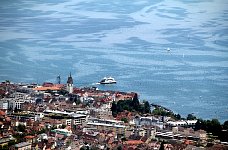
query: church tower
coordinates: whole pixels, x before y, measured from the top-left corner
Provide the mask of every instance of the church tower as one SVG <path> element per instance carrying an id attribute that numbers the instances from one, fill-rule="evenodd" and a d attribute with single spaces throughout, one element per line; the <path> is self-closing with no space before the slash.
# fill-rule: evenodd
<path id="1" fill-rule="evenodd" d="M 73 93 L 73 79 L 71 75 L 71 72 L 69 78 L 68 76 L 67 85 L 67 90 L 69 93 Z"/>

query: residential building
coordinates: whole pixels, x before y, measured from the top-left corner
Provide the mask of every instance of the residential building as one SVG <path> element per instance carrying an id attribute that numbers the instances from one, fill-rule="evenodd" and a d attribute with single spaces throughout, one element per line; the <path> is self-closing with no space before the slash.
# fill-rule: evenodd
<path id="1" fill-rule="evenodd" d="M 84 123 L 84 121 L 85 123 L 87 119 L 87 115 L 79 114 L 72 114 L 71 116 L 73 120 L 73 125 L 80 125 Z"/>
<path id="2" fill-rule="evenodd" d="M 10 150 L 31 150 L 32 146 L 31 148 L 32 144 L 32 143 L 27 142 L 23 142 L 21 143 L 15 144 L 14 146 L 10 147 Z"/>
<path id="3" fill-rule="evenodd" d="M 126 134 L 125 133 L 126 126 L 122 124 L 124 123 L 122 121 L 110 120 L 101 119 L 95 118 L 90 118 L 87 123 L 86 125 L 92 128 L 95 128 L 100 131 L 112 131 L 116 133 L 116 135 L 120 134 L 122 135 Z"/>
<path id="4" fill-rule="evenodd" d="M 3 110 L 7 110 L 9 108 L 9 104 L 7 100 L 2 99 L 1 101 L 0 99 L 0 109 Z"/>
<path id="5" fill-rule="evenodd" d="M 195 125 L 197 121 L 198 120 L 180 120 L 178 121 L 168 121 L 166 124 L 171 127 L 179 126 L 183 127 L 187 126 L 191 126 L 191 127 L 195 126 Z"/>
<path id="6" fill-rule="evenodd" d="M 0 138 L 0 148 L 6 145 L 9 145 L 7 144 L 11 141 L 15 141 L 16 139 L 11 136 L 7 137 L 4 137 Z"/>
<path id="7" fill-rule="evenodd" d="M 21 109 L 22 108 L 22 104 L 23 104 L 27 101 L 23 99 L 15 99 L 17 100 L 13 100 L 9 101 L 9 108 L 14 109 L 12 110 L 17 109 Z"/>
<path id="8" fill-rule="evenodd" d="M 104 109 L 98 108 L 94 108 L 90 110 L 90 114 L 92 117 L 103 118 L 101 119 L 110 118 L 112 115 L 112 111 L 111 113 L 110 109 Z"/>
<path id="9" fill-rule="evenodd" d="M 159 119 L 153 116 L 143 117 L 138 117 L 138 116 L 134 118 L 133 121 L 134 122 L 136 126 L 155 126 L 161 129 L 163 129 L 163 122 L 160 122 Z"/>

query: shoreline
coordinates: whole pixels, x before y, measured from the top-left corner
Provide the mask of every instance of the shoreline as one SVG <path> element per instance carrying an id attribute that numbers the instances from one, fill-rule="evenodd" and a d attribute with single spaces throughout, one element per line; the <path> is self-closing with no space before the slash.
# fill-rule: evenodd
<path id="1" fill-rule="evenodd" d="M 161 108 L 167 111 L 168 112 L 170 112 L 174 114 L 180 114 L 182 117 L 183 113 L 179 112 L 177 112 L 174 110 L 169 108 L 169 107 L 159 104 L 159 103 L 152 102 L 148 101 L 150 100 L 144 99 L 149 102 L 151 106 Z M 140 96 L 141 95 L 137 92 L 127 91 L 111 90 L 102 89 L 104 90 L 102 90 L 98 89 L 97 91 L 104 92 L 116 93 L 116 92 L 125 94 L 130 93 L 136 93 Z M 36 83 L 34 82 L 30 83 L 26 82 L 11 82 L 11 84 L 14 84 L 22 86 L 24 85 L 26 86 L 31 85 L 35 86 L 33 85 L 41 85 L 40 83 Z M 221 118 L 219 119 L 215 117 L 213 118 L 212 116 L 212 118 L 208 116 L 209 117 L 200 117 L 196 115 L 195 115 L 198 119 L 209 120 L 213 119 L 217 119 L 222 123 L 224 123 L 227 119 L 228 121 L 228 117 L 226 120 L 226 118 L 222 119 Z M 83 89 L 87 89 L 98 88 L 98 86 L 94 85 L 90 85 L 92 86 L 87 86 L 73 87 L 76 88 Z M 195 114 L 191 112 L 187 112 L 185 117 L 184 115 L 183 118 L 184 118 L 189 114 Z M 6 81 L 2 81 L 1 83 L 3 83 L 8 80 L 4 80 Z M 141 101 L 142 101 L 142 99 L 138 99 Z"/>

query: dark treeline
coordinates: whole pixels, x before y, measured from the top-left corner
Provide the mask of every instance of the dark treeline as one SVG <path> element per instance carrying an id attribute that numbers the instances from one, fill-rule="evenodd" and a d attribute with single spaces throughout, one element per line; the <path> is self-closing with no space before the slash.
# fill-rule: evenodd
<path id="1" fill-rule="evenodd" d="M 218 119 L 207 120 L 199 119 L 198 120 L 196 124 L 194 129 L 197 130 L 201 129 L 207 131 L 207 132 L 212 134 L 214 136 L 210 136 L 213 138 L 218 139 L 225 142 L 228 142 L 228 121 L 226 121 L 222 124 L 221 125 L 219 121 L 218 120 Z"/>
<path id="2" fill-rule="evenodd" d="M 216 119 L 208 120 L 198 119 L 197 118 L 197 117 L 192 114 L 187 114 L 189 115 L 185 118 L 182 118 L 179 114 L 175 114 L 171 112 L 165 110 L 161 108 L 155 108 L 151 113 L 150 105 L 148 101 L 144 101 L 141 105 L 138 99 L 138 95 L 136 93 L 133 98 L 133 100 L 121 100 L 117 102 L 113 102 L 112 105 L 111 109 L 113 117 L 116 117 L 118 114 L 119 113 L 124 111 L 125 110 L 132 112 L 135 112 L 143 114 L 152 113 L 153 115 L 164 116 L 169 116 L 176 120 L 193 120 L 197 119 L 197 121 L 194 130 L 199 130 L 201 129 L 207 131 L 207 133 L 211 133 L 212 134 L 211 138 L 219 139 L 219 140 L 228 142 L 228 121 L 225 121 L 224 124 L 220 124 L 220 122 Z"/>
<path id="3" fill-rule="evenodd" d="M 111 111 L 112 109 L 112 114 L 115 118 L 119 112 L 123 112 L 125 110 L 132 112 L 136 112 L 144 114 L 149 113 L 151 112 L 150 107 L 150 105 L 148 101 L 144 101 L 144 103 L 142 104 L 139 103 L 138 96 L 136 93 L 133 98 L 133 100 L 121 100 L 116 103 L 117 102 L 113 102 L 112 104 Z"/>

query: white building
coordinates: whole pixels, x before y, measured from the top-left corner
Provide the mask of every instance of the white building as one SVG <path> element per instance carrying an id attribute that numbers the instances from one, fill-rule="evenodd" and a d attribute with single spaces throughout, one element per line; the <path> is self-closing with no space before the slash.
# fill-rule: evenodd
<path id="1" fill-rule="evenodd" d="M 87 121 L 87 115 L 77 114 L 73 114 L 71 115 L 73 118 L 73 124 L 76 125 L 82 124 Z"/>
<path id="2" fill-rule="evenodd" d="M 0 109 L 5 110 L 7 110 L 9 108 L 9 104 L 7 100 L 0 100 Z"/>
<path id="3" fill-rule="evenodd" d="M 195 126 L 196 122 L 198 121 L 196 120 L 182 120 L 178 121 L 169 121 L 168 120 L 167 125 L 173 127 L 180 126 L 184 127 L 185 126 Z"/>
<path id="4" fill-rule="evenodd" d="M 148 137 L 155 138 L 156 130 L 156 128 L 152 128 L 148 127 L 150 128 L 134 128 L 133 133 L 135 136 L 143 136 L 141 137 L 145 136 Z"/>
<path id="5" fill-rule="evenodd" d="M 72 133 L 73 132 L 66 129 L 55 129 L 52 131 L 58 134 L 62 134 L 68 136 L 70 136 Z"/>
<path id="6" fill-rule="evenodd" d="M 63 123 L 69 126 L 74 125 L 80 125 L 87 121 L 87 115 L 82 113 L 82 111 L 80 115 L 77 111 L 77 113 L 71 112 L 62 111 L 56 110 L 49 110 L 47 109 L 42 113 L 47 114 L 56 114 L 64 116 L 68 116 L 69 118 L 70 119 L 65 119 L 65 121 Z M 84 113 L 86 113 L 85 111 Z"/>
<path id="7" fill-rule="evenodd" d="M 11 95 L 11 96 L 16 99 L 27 99 L 29 96 L 30 95 L 26 93 L 16 92 Z"/>
<path id="8" fill-rule="evenodd" d="M 67 126 L 77 125 L 81 125 L 86 122 L 87 118 L 87 115 L 77 114 L 73 113 L 75 114 L 68 115 L 72 118 L 68 119 L 67 120 L 66 118 L 65 123 Z"/>
<path id="9" fill-rule="evenodd" d="M 12 108 L 13 110 L 16 109 L 21 109 L 22 107 L 22 103 L 23 105 L 26 101 L 27 100 L 19 99 L 17 100 L 13 100 L 9 101 L 9 108 Z"/>
<path id="10" fill-rule="evenodd" d="M 135 117 L 133 121 L 134 122 L 136 126 L 155 126 L 161 128 L 159 129 L 163 129 L 163 122 L 160 122 L 159 119 L 153 116 L 149 116 L 147 117 Z"/>
<path id="11" fill-rule="evenodd" d="M 36 120 L 34 121 L 40 120 L 44 117 L 44 113 L 39 113 L 35 114 L 34 120 Z"/>
<path id="12" fill-rule="evenodd" d="M 123 134 L 124 136 L 126 128 L 126 127 L 127 126 L 123 125 L 123 121 L 111 120 L 102 119 L 94 118 L 89 118 L 89 119 L 86 125 L 91 128 L 95 128 L 100 131 L 112 131 L 116 133 L 117 134 Z"/>

